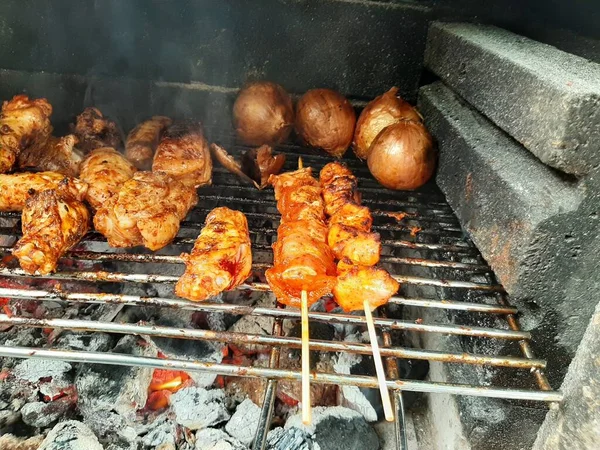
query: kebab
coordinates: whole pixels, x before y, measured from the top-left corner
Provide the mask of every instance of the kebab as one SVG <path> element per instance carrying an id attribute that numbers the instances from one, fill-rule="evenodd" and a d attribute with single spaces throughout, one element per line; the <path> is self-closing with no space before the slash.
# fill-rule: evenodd
<path id="1" fill-rule="evenodd" d="M 384 304 L 398 291 L 399 284 L 385 269 L 374 267 L 379 260 L 381 247 L 379 234 L 371 232 L 373 218 L 368 208 L 360 204 L 360 195 L 357 189 L 357 179 L 346 166 L 338 162 L 326 164 L 320 174 L 320 178 L 326 212 L 329 217 L 329 225 L 327 241 L 335 256 L 339 261 L 337 265 L 337 279 L 333 291 L 336 302 L 346 311 L 364 310 L 371 342 L 376 370 L 379 382 L 386 419 L 393 420 L 393 414 L 374 325 L 371 311 Z"/>
<path id="2" fill-rule="evenodd" d="M 190 255 L 185 253 L 181 255 L 186 265 L 186 270 L 176 285 L 175 291 L 177 295 L 194 301 L 203 301 L 224 291 L 232 289 L 238 286 L 247 279 L 251 272 L 252 264 L 251 244 L 249 234 L 247 219 L 243 213 L 224 207 L 219 207 L 212 210 L 206 218 L 205 225 L 197 239 Z"/>
<path id="3" fill-rule="evenodd" d="M 302 308 L 302 415 L 304 423 L 310 423 L 310 414 L 309 353 L 308 308 L 323 296 L 331 293 L 335 283 L 336 270 L 333 253 L 327 244 L 327 229 L 323 199 L 318 181 L 313 177 L 311 168 L 303 168 L 300 160 L 298 170 L 278 175 L 270 175 L 269 182 L 273 185 L 278 209 L 281 214 L 281 222 L 277 234 L 277 242 L 273 245 L 274 265 L 264 273 L 271 288 L 280 303 L 290 306 Z"/>

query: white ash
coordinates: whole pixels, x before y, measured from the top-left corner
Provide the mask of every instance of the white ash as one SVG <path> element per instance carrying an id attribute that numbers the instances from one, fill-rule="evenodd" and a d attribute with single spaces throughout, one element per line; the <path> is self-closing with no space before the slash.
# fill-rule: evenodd
<path id="1" fill-rule="evenodd" d="M 227 328 L 227 321 L 229 315 L 226 316 L 225 313 L 219 312 L 207 312 L 206 315 L 206 321 L 209 328 L 214 331 L 225 331 Z M 223 295 L 219 293 L 219 295 L 212 297 L 209 301 L 216 303 L 223 303 Z"/>
<path id="2" fill-rule="evenodd" d="M 340 398 L 340 404 L 346 407 L 358 412 L 369 422 L 375 422 L 378 418 L 377 412 L 372 404 L 357 386 L 352 386 L 342 385 L 338 391 Z M 361 362 L 363 358 L 362 355 L 344 352 L 336 353 L 334 367 L 335 373 L 347 375 L 351 373 L 351 368 Z"/>
<path id="3" fill-rule="evenodd" d="M 207 428 L 198 431 L 196 434 L 196 442 L 195 446 L 196 450 L 245 450 L 248 448 L 233 437 L 232 437 L 220 429 L 211 428 Z"/>
<path id="4" fill-rule="evenodd" d="M 230 414 L 225 407 L 224 403 L 225 395 L 224 391 L 220 389 L 207 390 L 199 387 L 188 387 L 180 390 L 171 396 L 170 400 L 172 409 L 175 414 L 175 421 L 179 424 L 184 426 L 192 430 L 196 430 L 209 427 L 220 423 L 230 418 Z"/>
<path id="5" fill-rule="evenodd" d="M 5 380 L 1 383 L 2 389 L 0 389 L 0 402 L 3 406 L 3 409 L 10 411 L 18 411 L 27 403 L 39 400 L 38 395 L 39 391 L 36 386 L 26 381 L 17 379 Z"/>
<path id="6" fill-rule="evenodd" d="M 162 423 L 147 434 L 142 438 L 142 444 L 147 447 L 154 448 L 171 444 L 175 447 L 176 441 L 175 437 L 177 432 L 176 426 L 172 421 L 167 421 Z"/>
<path id="7" fill-rule="evenodd" d="M 261 408 L 248 399 L 239 404 L 235 412 L 225 426 L 225 430 L 232 436 L 236 438 L 245 445 L 249 445 L 254 439 L 261 415 Z"/>
<path id="8" fill-rule="evenodd" d="M 267 436 L 267 450 L 313 450 L 314 448 L 313 444 L 308 434 L 299 428 L 293 427 L 286 429 L 278 427 L 269 432 Z"/>
<path id="9" fill-rule="evenodd" d="M 0 333 L 0 343 L 7 346 L 28 347 L 37 347 L 43 345 L 43 339 L 33 334 L 33 329 L 14 327 L 9 330 Z"/>
<path id="10" fill-rule="evenodd" d="M 38 381 L 42 378 L 51 377 L 58 377 L 71 370 L 72 368 L 71 364 L 62 361 L 31 358 L 33 359 L 25 359 L 14 368 L 14 375 L 18 378 L 34 383 Z"/>
<path id="11" fill-rule="evenodd" d="M 99 352 L 107 352 L 112 346 L 113 342 L 113 338 L 109 335 L 105 333 L 91 333 L 69 332 L 64 332 L 56 341 L 56 347 L 62 349 L 79 350 Z"/>
<path id="12" fill-rule="evenodd" d="M 284 429 L 295 427 L 305 431 L 319 447 L 322 450 L 378 450 L 380 446 L 379 438 L 373 428 L 368 424 L 360 413 L 341 406 L 333 407 L 316 407 L 312 409 L 312 423 L 308 426 L 303 425 L 301 414 L 290 417 L 286 422 Z"/>
<path id="13" fill-rule="evenodd" d="M 116 449 L 126 449 L 135 448 L 135 442 L 138 435 L 131 422 L 126 421 L 122 416 L 116 413 L 104 410 L 84 413 L 84 421 L 92 430 L 102 444 L 107 448 L 112 447 Z"/>
<path id="14" fill-rule="evenodd" d="M 38 450 L 105 450 L 91 430 L 83 423 L 76 421 L 66 421 L 58 424 L 52 429 L 46 438 L 42 443 Z"/>
<path id="15" fill-rule="evenodd" d="M 262 335 L 269 335 L 272 333 L 274 320 L 273 317 L 252 315 L 243 316 L 229 328 L 230 332 L 247 334 Z M 266 352 L 271 348 L 265 345 L 249 344 L 233 344 L 239 349 L 246 353 Z M 258 307 L 275 307 L 275 298 L 264 293 L 258 300 L 255 306 Z"/>
<path id="16" fill-rule="evenodd" d="M 74 378 L 70 373 L 67 373 L 54 377 L 49 381 L 41 381 L 38 386 L 41 394 L 51 399 L 53 399 L 61 395 L 64 391 L 72 386 L 74 382 Z"/>
<path id="17" fill-rule="evenodd" d="M 68 411 L 71 406 L 69 402 L 60 399 L 51 403 L 37 402 L 28 403 L 21 408 L 21 418 L 24 423 L 33 427 L 43 428 L 48 426 L 62 417 Z"/>

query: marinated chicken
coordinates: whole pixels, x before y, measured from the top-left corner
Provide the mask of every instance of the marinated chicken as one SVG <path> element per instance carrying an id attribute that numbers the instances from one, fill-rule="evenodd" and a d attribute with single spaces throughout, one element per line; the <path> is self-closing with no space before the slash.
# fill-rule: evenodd
<path id="1" fill-rule="evenodd" d="M 79 190 L 73 185 L 73 181 L 65 177 L 55 189 L 44 190 L 33 194 L 27 201 L 22 214 L 22 238 L 18 241 L 13 250 L 13 255 L 18 258 L 20 265 L 27 273 L 32 274 L 44 275 L 52 272 L 56 269 L 59 258 L 63 256 L 65 252 L 77 245 L 90 228 L 90 214 L 84 203 L 82 194 L 74 195 Z"/>
<path id="2" fill-rule="evenodd" d="M 269 181 L 274 187 L 278 208 L 282 216 L 281 223 L 278 229 L 277 242 L 273 245 L 274 257 L 273 267 L 267 270 L 265 274 L 268 282 L 279 302 L 290 306 L 299 307 L 301 303 L 301 292 L 306 291 L 309 306 L 324 296 L 331 293 L 335 280 L 336 269 L 333 254 L 325 240 L 327 228 L 324 219 L 323 203 L 318 182 L 314 179 L 310 168 L 304 168 L 296 171 L 270 177 Z"/>
<path id="3" fill-rule="evenodd" d="M 112 148 L 105 147 L 96 149 L 88 154 L 81 166 L 80 179 L 89 185 L 86 199 L 91 206 L 96 210 L 100 208 L 106 201 L 119 191 L 120 187 L 128 180 L 132 178 L 136 170 L 133 164 L 126 159 L 123 155 Z"/>
<path id="4" fill-rule="evenodd" d="M 133 177 L 122 185 L 118 193 L 114 195 L 98 209 L 94 218 L 94 225 L 97 230 L 106 237 L 110 246 L 115 247 L 130 247 L 143 245 L 151 250 L 157 250 L 169 244 L 175 237 L 179 230 L 181 221 L 198 201 L 196 190 L 187 186 L 164 173 L 142 172 L 136 172 Z"/>
<path id="5" fill-rule="evenodd" d="M 77 116 L 75 125 L 71 125 L 71 132 L 76 135 L 79 140 L 78 148 L 86 154 L 95 149 L 103 147 L 122 148 L 123 144 L 120 132 L 116 123 L 102 114 L 101 111 L 93 107 L 87 107 L 81 114 Z"/>
<path id="6" fill-rule="evenodd" d="M 34 173 L 0 174 L 0 211 L 21 211 L 25 206 L 27 198 L 36 192 L 57 188 L 65 179 L 69 181 L 62 186 L 63 192 L 65 189 L 71 191 L 71 195 L 77 198 L 83 198 L 87 192 L 88 186 L 86 182 L 71 178 L 56 172 L 40 172 Z"/>
<path id="7" fill-rule="evenodd" d="M 152 118 L 141 123 L 132 130 L 127 137 L 125 147 L 125 156 L 140 170 L 150 170 L 152 166 L 153 158 L 162 133 L 173 122 L 170 118 L 162 116 L 153 116 Z"/>
<path id="8" fill-rule="evenodd" d="M 29 147 L 23 150 L 19 156 L 17 165 L 21 169 L 39 171 L 54 171 L 72 177 L 78 176 L 81 162 L 83 158 L 82 154 L 76 147 L 78 140 L 74 134 L 58 138 L 51 135 L 43 148 L 39 148 Z"/>
<path id="9" fill-rule="evenodd" d="M 205 138 L 200 123 L 188 123 L 173 124 L 165 131 L 156 151 L 152 166 L 152 172 L 164 172 L 186 185 L 192 187 L 199 187 L 211 183 L 212 175 L 212 162 L 208 144 Z"/>
<path id="10" fill-rule="evenodd" d="M 357 179 L 346 166 L 338 162 L 326 164 L 320 174 L 325 209 L 329 218 L 329 228 L 326 241 L 339 261 L 337 268 L 337 279 L 333 292 L 336 301 L 345 311 L 364 310 L 366 299 L 372 309 L 386 303 L 399 288 L 399 284 L 386 270 L 374 267 L 379 262 L 381 247 L 379 234 L 371 232 L 372 216 L 368 208 L 360 205 L 360 195 L 357 189 Z"/>
<path id="11" fill-rule="evenodd" d="M 212 210 L 206 218 L 205 225 L 196 241 L 191 254 L 181 254 L 187 269 L 174 288 L 177 295 L 195 301 L 203 301 L 224 291 L 232 289 L 244 282 L 251 273 L 252 265 L 251 245 L 247 220 L 243 213 L 224 207 L 219 207 Z"/>
<path id="12" fill-rule="evenodd" d="M 31 100 L 25 95 L 18 95 L 3 103 L 0 115 L 0 173 L 5 173 L 12 169 L 22 151 L 27 149 L 36 152 L 45 146 L 52 132 L 50 117 L 52 113 L 52 107 L 46 99 L 39 99 Z"/>

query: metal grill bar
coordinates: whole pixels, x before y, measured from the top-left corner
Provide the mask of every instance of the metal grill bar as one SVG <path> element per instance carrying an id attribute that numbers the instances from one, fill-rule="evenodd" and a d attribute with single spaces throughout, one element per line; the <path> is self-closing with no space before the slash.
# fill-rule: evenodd
<path id="1" fill-rule="evenodd" d="M 0 346 L 0 356 L 6 357 L 29 358 L 42 358 L 74 362 L 159 368 L 177 370 L 207 372 L 222 375 L 249 377 L 259 377 L 279 379 L 288 379 L 300 381 L 302 377 L 301 372 L 292 370 L 252 367 L 172 359 L 165 359 L 135 356 L 123 354 L 58 350 L 50 350 L 38 348 Z M 537 391 L 491 387 L 476 387 L 468 385 L 398 379 L 400 380 L 387 380 L 388 389 L 399 389 L 404 391 L 449 394 L 509 399 L 554 402 L 560 402 L 563 397 L 562 393 L 555 391 Z M 378 387 L 377 377 L 323 373 L 312 371 L 310 375 L 312 383 L 350 385 L 367 388 L 374 388 Z"/>

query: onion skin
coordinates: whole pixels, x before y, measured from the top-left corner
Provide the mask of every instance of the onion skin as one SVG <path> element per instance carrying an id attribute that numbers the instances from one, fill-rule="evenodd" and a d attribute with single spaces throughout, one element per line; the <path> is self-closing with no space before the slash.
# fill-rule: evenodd
<path id="1" fill-rule="evenodd" d="M 392 87 L 390 90 L 368 103 L 362 111 L 358 119 L 354 136 L 353 149 L 357 157 L 361 159 L 367 159 L 369 149 L 373 141 L 382 130 L 386 127 L 402 120 L 410 120 L 421 122 L 422 118 L 416 109 L 407 102 L 397 96 L 398 88 Z"/>
<path id="2" fill-rule="evenodd" d="M 296 132 L 310 146 L 323 149 L 332 156 L 339 158 L 343 155 L 350 145 L 353 137 L 356 117 L 353 107 L 347 99 L 337 92 L 327 89 L 314 89 L 306 92 L 299 101 L 296 108 Z"/>
<path id="3" fill-rule="evenodd" d="M 286 140 L 291 132 L 294 122 L 294 112 L 291 98 L 285 90 L 280 85 L 270 82 L 257 82 L 246 85 L 240 92 L 233 106 L 233 123 L 238 136 L 245 144 L 256 146 L 265 144 L 276 145 Z"/>
<path id="4" fill-rule="evenodd" d="M 428 131 L 422 123 L 413 121 L 403 121 L 390 125 L 380 132 L 371 145 L 367 162 L 370 172 L 382 185 L 390 189 L 399 190 L 413 190 L 425 184 L 432 176 L 435 168 L 436 156 L 433 146 L 433 141 Z"/>

